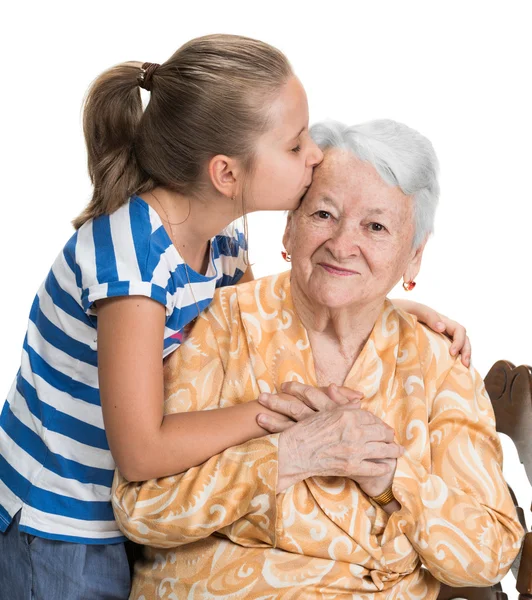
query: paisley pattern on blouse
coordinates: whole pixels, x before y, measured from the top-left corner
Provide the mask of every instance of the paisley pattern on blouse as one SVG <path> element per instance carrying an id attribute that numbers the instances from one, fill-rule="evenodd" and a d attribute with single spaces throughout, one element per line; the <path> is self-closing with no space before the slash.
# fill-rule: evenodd
<path id="1" fill-rule="evenodd" d="M 438 597 L 439 580 L 451 585 L 492 585 L 504 576 L 518 551 L 522 532 L 501 471 L 502 453 L 494 425 L 494 416 L 480 376 L 449 355 L 449 340 L 431 331 L 386 301 L 371 335 L 347 377 L 345 384 L 366 394 L 361 404 L 395 429 L 397 441 L 408 449 L 398 462 L 392 490 L 403 508 L 389 516 L 368 498 L 350 478 L 312 477 L 276 495 L 278 435 L 269 435 L 229 449 L 181 475 L 140 483 L 129 483 L 116 474 L 113 501 L 118 524 L 128 537 L 147 546 L 145 560 L 137 567 L 131 598 L 138 600 L 167 599 L 283 599 L 429 600 Z M 288 272 L 235 287 L 220 289 L 209 309 L 201 316 L 184 345 L 165 362 L 166 413 L 216 408 L 256 399 L 261 391 L 276 391 L 284 381 L 294 380 L 317 385 L 309 338 L 293 309 Z"/>

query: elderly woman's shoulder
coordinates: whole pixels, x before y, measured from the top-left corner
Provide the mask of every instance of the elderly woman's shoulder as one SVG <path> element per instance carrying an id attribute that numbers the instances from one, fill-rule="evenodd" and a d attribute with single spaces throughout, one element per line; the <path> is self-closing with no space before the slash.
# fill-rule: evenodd
<path id="1" fill-rule="evenodd" d="M 450 349 L 452 342 L 446 335 L 436 332 L 426 325 L 418 321 L 417 317 L 405 311 L 394 306 L 393 311 L 394 315 L 397 319 L 400 338 L 404 344 L 408 339 L 414 345 L 421 361 L 427 366 L 436 361 L 439 366 L 439 370 L 446 371 L 450 370 L 461 362 L 459 356 L 455 357 L 450 354 Z"/>

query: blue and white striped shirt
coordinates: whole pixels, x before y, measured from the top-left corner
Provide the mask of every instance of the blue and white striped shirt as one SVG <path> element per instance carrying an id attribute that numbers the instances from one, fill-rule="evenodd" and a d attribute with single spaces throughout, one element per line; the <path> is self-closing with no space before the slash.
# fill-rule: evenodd
<path id="1" fill-rule="evenodd" d="M 196 300 L 201 311 L 211 302 L 216 287 L 237 283 L 245 270 L 245 238 L 237 227 L 211 239 L 210 262 L 205 276 L 188 269 L 190 286 L 183 261 L 167 234 L 157 213 L 139 197 L 134 196 L 112 215 L 89 220 L 73 235 L 57 258 L 33 302 L 22 354 L 21 367 L 0 413 L 0 531 L 5 531 L 15 514 L 21 509 L 20 530 L 37 536 L 81 543 L 116 543 L 124 540 L 115 522 L 110 501 L 110 493 L 115 465 L 107 443 L 99 397 L 97 362 L 97 315 L 93 303 L 106 297 L 136 295 L 148 296 L 167 307 L 163 357 L 180 346 L 182 329 L 197 316 Z"/>

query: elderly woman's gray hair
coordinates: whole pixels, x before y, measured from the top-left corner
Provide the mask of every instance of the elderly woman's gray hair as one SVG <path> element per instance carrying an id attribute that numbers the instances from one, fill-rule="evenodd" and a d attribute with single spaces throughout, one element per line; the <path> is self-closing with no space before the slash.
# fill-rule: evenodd
<path id="1" fill-rule="evenodd" d="M 385 119 L 375 120 L 359 125 L 349 126 L 333 121 L 317 123 L 311 127 L 310 134 L 321 149 L 336 148 L 349 150 L 358 158 L 372 164 L 384 181 L 391 185 L 399 187 L 406 195 L 413 195 L 415 223 L 414 247 L 419 246 L 433 230 L 435 213 L 439 197 L 438 170 L 438 161 L 431 142 L 421 134 L 401 123 Z"/>

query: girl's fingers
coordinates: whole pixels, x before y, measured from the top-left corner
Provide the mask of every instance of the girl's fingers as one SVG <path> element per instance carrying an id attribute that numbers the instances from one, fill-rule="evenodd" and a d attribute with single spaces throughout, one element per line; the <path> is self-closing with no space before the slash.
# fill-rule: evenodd
<path id="1" fill-rule="evenodd" d="M 279 416 L 268 415 L 264 413 L 259 413 L 257 416 L 257 423 L 264 429 L 270 433 L 281 433 L 286 430 L 292 427 L 296 423 L 290 419 L 285 417 Z"/>
<path id="2" fill-rule="evenodd" d="M 471 356 L 471 346 L 470 341 L 467 335 L 466 328 L 459 323 L 441 315 L 441 320 L 439 323 L 439 329 L 437 329 L 453 340 L 450 349 L 450 354 L 453 356 L 461 355 L 461 360 L 464 365 L 469 368 Z"/>
<path id="3" fill-rule="evenodd" d="M 462 363 L 465 367 L 469 367 L 471 363 L 471 346 L 470 341 L 468 337 L 466 337 L 466 339 L 463 349 L 462 347 L 461 358 Z"/>
<path id="4" fill-rule="evenodd" d="M 455 356 L 462 352 L 462 350 L 464 347 L 467 339 L 466 330 L 463 326 L 453 321 L 448 323 L 445 332 L 452 340 L 450 351 L 451 355 Z"/>
<path id="5" fill-rule="evenodd" d="M 313 415 L 314 411 L 303 402 L 287 394 L 273 394 L 261 393 L 258 399 L 259 403 L 274 412 L 287 417 L 295 421 L 299 421 Z"/>
<path id="6" fill-rule="evenodd" d="M 330 399 L 328 395 L 318 388 L 298 382 L 292 381 L 294 382 L 286 382 L 282 384 L 281 388 L 283 392 L 294 396 L 314 411 L 320 412 L 325 410 L 329 410 L 337 405 Z"/>
<path id="7" fill-rule="evenodd" d="M 348 401 L 352 402 L 361 400 L 364 396 L 362 392 L 355 390 L 349 388 L 344 386 L 336 386 L 335 384 L 331 384 L 329 388 L 333 387 L 336 393 L 336 391 L 344 398 Z M 330 394 L 329 395 L 332 399 L 336 401 Z"/>

